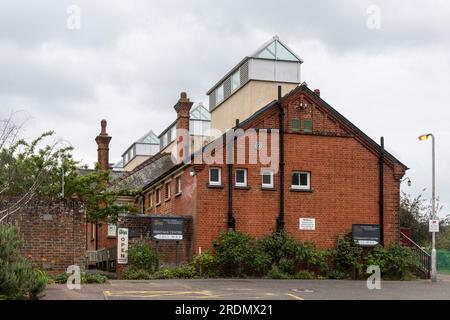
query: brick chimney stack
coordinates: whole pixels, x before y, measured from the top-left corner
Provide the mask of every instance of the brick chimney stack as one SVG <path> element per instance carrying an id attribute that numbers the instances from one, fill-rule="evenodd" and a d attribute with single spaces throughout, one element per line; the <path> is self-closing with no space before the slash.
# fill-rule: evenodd
<path id="1" fill-rule="evenodd" d="M 97 136 L 95 140 L 98 146 L 98 161 L 99 169 L 102 170 L 108 170 L 110 169 L 109 164 L 109 144 L 112 138 L 107 134 L 106 129 L 107 125 L 107 121 L 102 119 L 101 124 L 101 133 Z"/>
<path id="2" fill-rule="evenodd" d="M 186 91 L 180 94 L 180 98 L 174 108 L 177 113 L 176 128 L 177 135 L 176 142 L 176 157 L 177 163 L 182 162 L 189 154 L 189 128 L 190 110 L 193 104 L 187 97 Z"/>

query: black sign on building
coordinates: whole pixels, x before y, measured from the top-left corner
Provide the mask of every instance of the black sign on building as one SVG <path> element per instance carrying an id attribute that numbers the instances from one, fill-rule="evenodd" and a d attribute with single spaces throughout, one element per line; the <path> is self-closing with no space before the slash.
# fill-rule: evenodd
<path id="1" fill-rule="evenodd" d="M 158 241 L 171 240 L 180 241 L 184 240 L 184 219 L 180 218 L 152 218 L 152 238 Z"/>
<path id="2" fill-rule="evenodd" d="M 353 241 L 362 246 L 375 246 L 380 244 L 380 225 L 360 224 L 354 224 L 352 227 L 352 235 Z"/>

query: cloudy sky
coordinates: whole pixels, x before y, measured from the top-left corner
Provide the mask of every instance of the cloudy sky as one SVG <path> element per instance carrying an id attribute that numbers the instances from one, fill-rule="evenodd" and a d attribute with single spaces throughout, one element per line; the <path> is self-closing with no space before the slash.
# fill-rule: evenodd
<path id="1" fill-rule="evenodd" d="M 432 131 L 437 137 L 437 189 L 446 213 L 450 213 L 450 175 L 446 172 L 450 159 L 450 130 L 448 125 L 450 104 L 450 2 L 444 0 L 390 1 L 365 0 L 327 1 L 183 1 L 39 0 L 2 0 L 0 4 L 0 117 L 4 117 L 11 111 L 21 110 L 22 116 L 28 118 L 25 136 L 30 138 L 52 128 L 59 138 L 68 140 L 75 148 L 75 156 L 91 166 L 96 159 L 96 145 L 93 138 L 99 133 L 99 123 L 102 118 L 108 119 L 108 131 L 113 138 L 111 145 L 111 161 L 119 160 L 121 154 L 132 142 L 152 128 L 157 134 L 175 119 L 173 107 L 181 91 L 187 91 L 192 100 L 207 104 L 206 91 L 238 62 L 276 34 L 304 59 L 302 78 L 312 88 L 321 88 L 322 97 L 375 140 L 384 135 L 387 149 L 411 168 L 406 175 L 412 179 L 412 187 L 403 184 L 403 191 L 416 195 L 426 187 L 425 197 L 430 198 L 431 143 L 417 141 L 418 134 Z"/>

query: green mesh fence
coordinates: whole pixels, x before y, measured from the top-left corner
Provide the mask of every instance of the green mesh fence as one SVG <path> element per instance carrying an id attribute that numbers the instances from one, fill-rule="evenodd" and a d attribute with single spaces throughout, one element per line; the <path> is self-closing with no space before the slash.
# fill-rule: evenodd
<path id="1" fill-rule="evenodd" d="M 438 250 L 437 253 L 437 269 L 439 273 L 443 273 L 450 274 L 450 251 L 442 250 Z"/>

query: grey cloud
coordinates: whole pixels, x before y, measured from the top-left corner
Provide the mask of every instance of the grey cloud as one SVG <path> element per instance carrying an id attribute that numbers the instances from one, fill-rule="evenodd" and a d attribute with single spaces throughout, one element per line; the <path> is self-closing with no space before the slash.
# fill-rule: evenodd
<path id="1" fill-rule="evenodd" d="M 412 194 L 429 185 L 429 156 L 426 144 L 418 144 L 416 136 L 423 131 L 434 131 L 439 138 L 438 161 L 442 164 L 450 162 L 450 153 L 445 146 L 450 137 L 447 126 L 450 76 L 450 4 L 446 1 L 390 1 L 386 0 L 314 1 L 180 1 L 41 0 L 37 1 L 0 1 L 0 116 L 12 109 L 24 109 L 33 116 L 25 134 L 30 137 L 48 129 L 55 129 L 59 136 L 72 142 L 76 149 L 75 156 L 90 164 L 96 160 L 96 146 L 93 139 L 98 133 L 100 120 L 105 117 L 109 121 L 108 130 L 112 136 L 111 159 L 115 161 L 132 142 L 150 129 L 158 133 L 175 119 L 173 107 L 181 91 L 187 91 L 192 100 L 207 102 L 206 92 L 223 74 L 276 33 L 304 59 L 303 77 L 311 86 L 320 88 L 325 99 L 377 141 L 382 134 L 386 137 L 387 146 L 412 169 L 407 173 L 413 180 Z M 81 30 L 66 29 L 67 7 L 73 4 L 81 7 Z M 381 8 L 381 30 L 369 30 L 366 25 L 368 6 L 374 4 Z M 449 176 L 441 168 L 437 187 L 443 203 L 450 207 Z"/>

